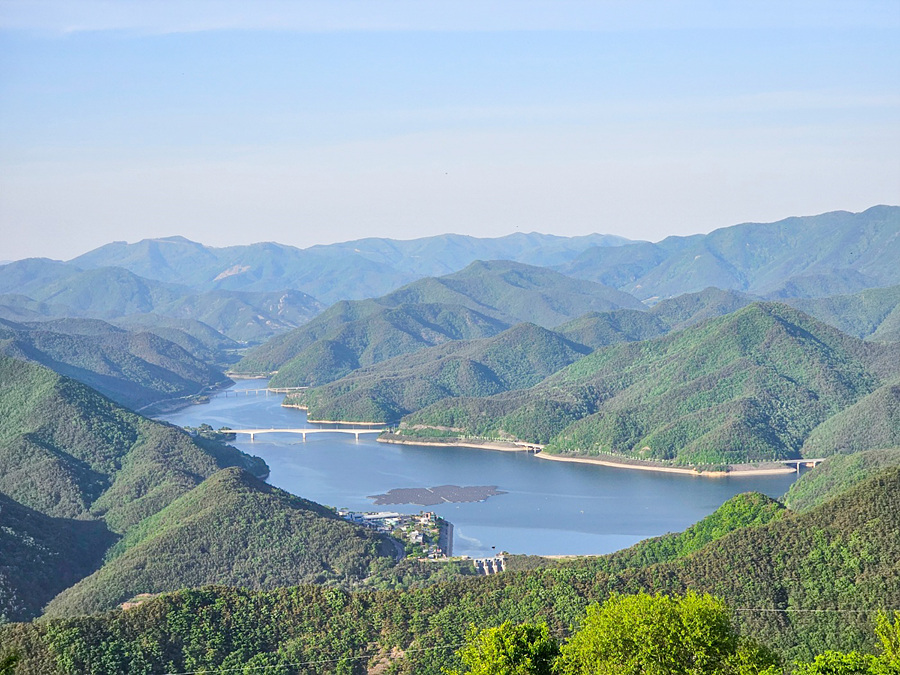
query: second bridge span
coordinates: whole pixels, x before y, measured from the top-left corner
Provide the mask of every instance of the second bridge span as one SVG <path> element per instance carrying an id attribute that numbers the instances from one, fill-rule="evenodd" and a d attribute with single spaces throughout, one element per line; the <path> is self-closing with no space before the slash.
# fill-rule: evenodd
<path id="1" fill-rule="evenodd" d="M 382 433 L 386 428 L 349 429 L 323 429 L 300 428 L 296 429 L 284 428 L 270 428 L 268 429 L 229 429 L 223 430 L 223 433 L 243 434 L 249 434 L 251 441 L 255 440 L 255 436 L 262 434 L 279 433 L 300 434 L 305 442 L 308 434 L 329 433 L 353 434 L 358 441 L 360 434 Z"/>

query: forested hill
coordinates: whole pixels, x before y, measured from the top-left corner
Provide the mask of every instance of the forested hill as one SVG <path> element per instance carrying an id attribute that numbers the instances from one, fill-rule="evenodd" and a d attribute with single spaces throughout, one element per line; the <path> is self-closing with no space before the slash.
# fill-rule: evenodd
<path id="1" fill-rule="evenodd" d="M 176 427 L 151 421 L 125 409 L 86 386 L 36 364 L 0 357 L 0 493 L 26 510 L 5 509 L 0 514 L 3 527 L 26 527 L 14 536 L 24 542 L 30 537 L 28 522 L 22 515 L 33 511 L 56 519 L 102 520 L 103 527 L 90 531 L 94 542 L 109 536 L 110 532 L 121 533 L 156 512 L 221 468 L 238 465 L 263 476 L 268 472 L 264 462 L 221 444 L 192 437 Z M 3 575 L 0 585 L 0 613 L 9 618 L 33 617 L 61 588 L 45 585 L 37 597 L 28 597 L 7 584 L 28 569 L 38 578 L 49 573 L 41 565 L 57 565 L 52 558 L 44 555 L 40 546 L 20 548 L 11 562 L 6 558 L 2 564 L 19 571 Z M 82 561 L 85 552 L 77 548 L 69 554 Z M 56 520 L 56 527 L 64 527 L 64 520 Z"/>
<path id="2" fill-rule="evenodd" d="M 385 296 L 372 300 L 338 303 L 305 325 L 251 351 L 235 368 L 236 372 L 280 371 L 273 382 L 280 386 L 320 384 L 336 379 L 352 370 L 453 339 L 468 339 L 493 335 L 516 323 L 530 322 L 545 326 L 552 326 L 591 311 L 642 307 L 638 301 L 611 288 L 566 277 L 550 270 L 506 261 L 476 262 L 460 272 L 445 277 L 422 279 Z"/>
<path id="3" fill-rule="evenodd" d="M 619 344 L 595 351 L 534 387 L 482 399 L 466 398 L 445 400 L 406 417 L 399 432 L 408 437 L 431 435 L 512 438 L 548 445 L 548 452 L 595 455 L 599 453 L 693 465 L 720 464 L 798 457 L 805 440 L 817 425 L 857 402 L 894 377 L 900 367 L 897 344 L 863 343 L 782 304 L 757 302 L 737 312 L 649 341 Z"/>
<path id="4" fill-rule="evenodd" d="M 18 324 L 0 319 L 0 354 L 40 363 L 90 386 L 124 406 L 134 409 L 141 408 L 161 401 L 195 395 L 212 388 L 230 383 L 220 370 L 202 361 L 178 345 L 150 332 L 130 332 L 98 320 L 72 319 L 43 323 Z"/>
<path id="5" fill-rule="evenodd" d="M 559 334 L 532 324 L 520 324 L 495 336 L 476 340 L 452 341 L 355 370 L 346 376 L 328 384 L 287 397 L 284 404 L 306 406 L 310 419 L 374 422 L 397 422 L 404 415 L 445 398 L 457 396 L 488 396 L 504 391 L 532 386 L 589 352 L 590 348 L 568 340 Z"/>
<path id="6" fill-rule="evenodd" d="M 565 635 L 580 618 L 587 603 L 607 598 L 611 592 L 657 591 L 684 592 L 687 588 L 719 594 L 733 609 L 743 632 L 777 649 L 789 664 L 793 658 L 807 659 L 826 649 L 873 649 L 872 623 L 877 610 L 900 606 L 900 536 L 900 509 L 900 468 L 879 472 L 818 507 L 801 514 L 788 513 L 766 498 L 750 495 L 733 500 L 685 534 L 644 542 L 629 550 L 598 559 L 583 559 L 543 568 L 458 581 L 402 592 L 354 592 L 306 586 L 263 592 L 218 588 L 184 591 L 154 599 L 126 612 L 7 626 L 0 630 L 2 644 L 22 647 L 21 673 L 88 673 L 92 664 L 104 664 L 106 670 L 137 673 L 174 672 L 248 667 L 267 668 L 303 663 L 309 673 L 363 673 L 369 667 L 394 668 L 391 672 L 427 675 L 458 663 L 454 653 L 472 624 L 482 629 L 505 621 L 547 623 L 554 635 Z"/>
<path id="7" fill-rule="evenodd" d="M 107 562 L 99 570 L 61 593 L 46 607 L 46 615 L 56 616 L 94 613 L 112 608 L 141 593 L 157 593 L 213 584 L 268 589 L 301 583 L 354 584 L 369 576 L 380 563 L 383 568 L 393 566 L 396 550 L 387 537 L 342 520 L 329 509 L 270 486 L 241 469 L 233 468 L 219 471 L 132 529 L 107 553 Z"/>

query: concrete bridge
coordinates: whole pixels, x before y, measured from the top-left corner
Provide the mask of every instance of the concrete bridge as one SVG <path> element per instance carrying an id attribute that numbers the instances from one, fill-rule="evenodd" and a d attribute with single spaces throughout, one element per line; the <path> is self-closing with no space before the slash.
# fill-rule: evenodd
<path id="1" fill-rule="evenodd" d="M 794 465 L 798 474 L 801 466 L 805 466 L 814 467 L 825 460 L 825 458 L 815 458 L 811 459 L 805 458 L 806 459 L 786 460 L 776 460 L 780 463 L 788 465 Z"/>
<path id="2" fill-rule="evenodd" d="M 287 387 L 273 388 L 268 387 L 264 388 L 244 389 L 235 391 L 225 390 L 217 394 L 224 397 L 235 396 L 249 396 L 251 393 L 257 396 L 261 393 L 264 392 L 267 397 L 270 393 L 287 394 L 308 389 L 308 387 Z"/>
<path id="3" fill-rule="evenodd" d="M 374 433 L 379 434 L 386 430 L 386 428 L 345 429 L 307 428 L 305 429 L 272 428 L 268 429 L 222 429 L 221 433 L 250 434 L 250 440 L 254 441 L 256 435 L 264 434 L 277 433 L 298 434 L 302 436 L 304 443 L 308 434 L 329 433 L 353 434 L 358 441 L 361 434 Z"/>

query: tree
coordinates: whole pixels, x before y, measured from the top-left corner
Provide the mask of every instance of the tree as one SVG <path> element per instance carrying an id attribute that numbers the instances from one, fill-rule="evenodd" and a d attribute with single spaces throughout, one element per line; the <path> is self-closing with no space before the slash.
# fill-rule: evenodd
<path id="1" fill-rule="evenodd" d="M 894 611 L 892 620 L 888 614 L 880 613 L 877 618 L 875 632 L 881 643 L 881 654 L 876 656 L 857 652 L 846 652 L 828 651 L 815 657 L 812 663 L 799 664 L 793 675 L 900 675 L 900 612 Z"/>
<path id="2" fill-rule="evenodd" d="M 559 653 L 559 646 L 557 640 L 551 636 L 547 625 L 523 624 L 515 624 L 507 621 L 499 626 L 478 631 L 476 627 L 472 626 L 467 637 L 467 644 L 458 653 L 466 668 L 462 671 L 444 671 L 451 675 L 460 675 L 467 673 L 474 675 L 552 675 L 553 665 Z"/>
<path id="3" fill-rule="evenodd" d="M 708 595 L 689 593 L 683 597 L 642 594 L 628 596 L 614 595 L 602 605 L 596 604 L 589 606 L 582 626 L 562 648 L 557 671 L 565 675 L 723 675 L 780 673 L 777 658 L 767 649 L 741 638 L 732 624 L 729 610 L 722 602 Z"/>

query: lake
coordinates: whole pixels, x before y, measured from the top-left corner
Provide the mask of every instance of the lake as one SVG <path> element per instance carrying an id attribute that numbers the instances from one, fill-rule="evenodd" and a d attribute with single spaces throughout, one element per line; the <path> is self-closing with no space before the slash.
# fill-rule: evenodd
<path id="1" fill-rule="evenodd" d="M 272 470 L 268 482 L 291 493 L 330 506 L 361 511 L 389 510 L 408 514 L 430 509 L 454 524 L 454 555 L 488 556 L 500 551 L 540 555 L 603 554 L 630 546 L 641 539 L 682 530 L 714 511 L 734 494 L 755 490 L 779 498 L 796 478 L 796 474 L 715 478 L 704 478 L 541 460 L 529 454 L 451 447 L 402 446 L 379 443 L 372 436 L 355 441 L 351 435 L 313 434 L 304 442 L 296 435 L 266 434 L 252 441 L 240 435 L 233 446 L 264 459 Z M 229 389 L 230 396 L 218 395 L 207 404 L 197 405 L 158 417 L 175 425 L 244 428 L 320 428 L 327 425 L 308 424 L 305 411 L 279 406 L 284 396 L 240 393 L 266 386 L 263 380 L 246 380 Z M 448 485 L 495 485 L 505 493 L 474 503 L 448 503 L 430 507 L 414 505 L 375 506 L 370 497 L 393 489 Z"/>

